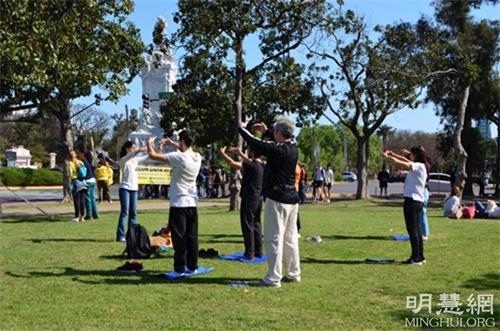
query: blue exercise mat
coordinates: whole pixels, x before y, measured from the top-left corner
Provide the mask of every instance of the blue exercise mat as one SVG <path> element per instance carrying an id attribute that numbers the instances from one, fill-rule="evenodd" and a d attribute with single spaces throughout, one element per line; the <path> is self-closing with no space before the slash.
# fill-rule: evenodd
<path id="1" fill-rule="evenodd" d="M 393 235 L 392 238 L 397 241 L 405 241 L 409 240 L 409 235 Z"/>
<path id="2" fill-rule="evenodd" d="M 212 267 L 206 267 L 198 266 L 198 268 L 193 272 L 175 273 L 174 271 L 163 274 L 167 279 L 171 280 L 176 279 L 187 278 L 200 275 L 203 274 L 213 271 L 215 269 Z"/>
<path id="3" fill-rule="evenodd" d="M 249 259 L 244 256 L 244 253 L 235 253 L 229 255 L 219 256 L 218 258 L 222 260 L 229 261 L 237 261 L 245 263 L 250 263 L 254 264 L 265 263 L 267 260 L 267 256 L 255 257 L 253 259 Z"/>
<path id="4" fill-rule="evenodd" d="M 364 261 L 368 263 L 381 264 L 394 263 L 395 261 L 394 259 L 384 258 L 368 258 Z"/>

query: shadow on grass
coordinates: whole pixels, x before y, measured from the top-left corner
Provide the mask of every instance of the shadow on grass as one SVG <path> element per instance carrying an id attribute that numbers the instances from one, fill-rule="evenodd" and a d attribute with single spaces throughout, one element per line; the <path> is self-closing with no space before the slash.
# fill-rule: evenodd
<path id="1" fill-rule="evenodd" d="M 323 260 L 312 258 L 303 258 L 302 260 L 301 258 L 301 263 L 310 264 L 342 264 L 349 265 L 368 264 L 363 260 Z"/>
<path id="2" fill-rule="evenodd" d="M 186 278 L 173 280 L 169 280 L 161 273 L 153 271 L 145 271 L 138 273 L 128 274 L 120 273 L 114 270 L 83 270 L 71 268 L 64 268 L 63 272 L 56 272 L 36 271 L 30 272 L 26 275 L 17 274 L 10 272 L 5 272 L 5 275 L 16 278 L 70 277 L 74 281 L 91 285 L 129 285 L 152 284 L 174 284 L 178 283 L 193 284 L 208 284 L 229 285 L 233 282 L 253 282 L 261 280 L 257 278 L 238 278 L 216 277 L 207 277 L 203 275 L 190 278 Z M 108 278 L 97 280 L 90 280 L 82 279 L 79 277 L 89 277 L 99 276 Z"/>
<path id="3" fill-rule="evenodd" d="M 53 222 L 67 222 L 68 220 L 69 219 L 58 216 L 53 216 L 49 217 L 45 216 L 28 216 L 30 217 L 24 216 L 23 217 L 17 216 L 10 216 L 9 214 L 9 218 L 3 219 L 1 219 L 1 223 L 5 224 L 14 223 L 12 224 L 21 223 L 41 223 L 48 222 L 52 223 Z"/>
<path id="4" fill-rule="evenodd" d="M 210 244 L 211 243 L 215 244 L 220 243 L 241 244 L 243 243 L 243 238 L 241 234 L 200 234 L 199 237 L 199 243 L 206 243 Z M 228 238 L 239 238 L 239 240 L 235 240 L 225 239 Z"/>
<path id="5" fill-rule="evenodd" d="M 199 234 L 199 237 L 212 237 L 213 239 L 228 238 L 242 238 L 242 234 Z"/>
<path id="6" fill-rule="evenodd" d="M 26 241 L 30 241 L 34 243 L 53 242 L 88 242 L 101 243 L 105 243 L 114 242 L 113 240 L 107 239 L 102 239 L 82 238 L 50 238 L 46 239 L 26 239 Z"/>
<path id="7" fill-rule="evenodd" d="M 500 289 L 500 273 L 489 273 L 482 275 L 478 278 L 469 279 L 461 286 L 467 288 L 478 290 L 496 290 Z"/>
<path id="8" fill-rule="evenodd" d="M 330 236 L 322 236 L 322 238 L 326 238 L 336 240 L 391 240 L 392 242 L 393 238 L 390 236 L 354 236 L 336 235 L 332 235 Z"/>

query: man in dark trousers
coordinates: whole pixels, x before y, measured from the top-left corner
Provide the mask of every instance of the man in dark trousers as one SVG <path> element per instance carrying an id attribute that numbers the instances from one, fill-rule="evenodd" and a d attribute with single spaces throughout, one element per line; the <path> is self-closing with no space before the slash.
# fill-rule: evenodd
<path id="1" fill-rule="evenodd" d="M 251 260 L 255 257 L 262 257 L 262 252 L 261 212 L 262 208 L 262 196 L 261 198 L 264 166 L 259 154 L 250 148 L 248 150 L 248 156 L 240 151 L 237 147 L 232 149 L 242 158 L 242 162 L 236 161 L 226 154 L 226 146 L 220 149 L 221 155 L 229 166 L 237 170 L 242 170 L 242 181 L 240 194 L 241 198 L 240 217 L 241 226 L 244 239 L 245 249 L 244 258 Z"/>
<path id="2" fill-rule="evenodd" d="M 295 187 L 295 173 L 298 156 L 297 146 L 292 140 L 293 133 L 295 126 L 293 121 L 285 116 L 277 116 L 272 132 L 267 130 L 267 126 L 263 123 L 257 123 L 252 126 L 252 130 L 257 130 L 273 137 L 274 141 L 264 141 L 254 136 L 246 127 L 246 123 L 241 123 L 239 133 L 251 148 L 258 153 L 268 158 L 264 169 L 263 190 L 263 195 L 265 199 L 264 216 L 264 240 L 269 270 L 262 281 L 251 285 L 281 288 L 281 281 L 292 282 L 301 282 L 301 276 L 297 226 L 298 204 L 299 200 L 298 193 Z M 282 263 L 284 259 L 286 273 L 282 278 Z"/>
<path id="3" fill-rule="evenodd" d="M 379 182 L 380 194 L 380 196 L 387 196 L 387 193 L 388 183 L 390 175 L 388 171 L 386 169 L 384 165 L 382 169 L 380 172 L 379 171 L 377 178 Z"/>
<path id="4" fill-rule="evenodd" d="M 155 137 L 150 138 L 148 142 L 148 154 L 151 159 L 166 162 L 173 168 L 170 188 L 168 193 L 170 202 L 169 219 L 169 225 L 171 232 L 174 251 L 174 272 L 178 274 L 189 273 L 196 273 L 198 267 L 197 263 L 198 259 L 198 224 L 197 203 L 198 199 L 196 181 L 201 165 L 202 158 L 200 154 L 192 150 L 194 139 L 193 133 L 183 129 L 179 134 L 179 142 L 175 142 L 169 138 L 162 139 L 160 143 L 161 147 L 165 145 L 174 147 L 177 151 L 166 153 L 160 153 L 155 151 L 153 147 Z"/>

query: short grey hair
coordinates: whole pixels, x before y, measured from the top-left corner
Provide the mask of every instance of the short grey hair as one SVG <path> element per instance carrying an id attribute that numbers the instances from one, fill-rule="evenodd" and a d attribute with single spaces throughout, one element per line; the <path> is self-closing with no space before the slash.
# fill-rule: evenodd
<path id="1" fill-rule="evenodd" d="M 282 133 L 285 138 L 291 138 L 293 135 L 295 127 L 294 121 L 288 117 L 283 115 L 280 115 L 275 118 L 275 123 L 274 128 L 278 130 Z"/>

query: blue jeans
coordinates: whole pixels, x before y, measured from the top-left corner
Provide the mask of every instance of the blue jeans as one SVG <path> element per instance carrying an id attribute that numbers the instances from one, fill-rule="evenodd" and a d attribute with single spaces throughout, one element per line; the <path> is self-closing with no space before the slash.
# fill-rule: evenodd
<path id="1" fill-rule="evenodd" d="M 420 217 L 421 224 L 422 234 L 424 237 L 428 237 L 430 234 L 430 233 L 427 216 L 427 207 L 423 207 L 422 210 Z"/>
<path id="2" fill-rule="evenodd" d="M 88 188 L 85 195 L 86 213 L 86 218 L 97 218 L 99 217 L 95 195 L 95 193 L 96 183 L 87 183 Z"/>
<path id="3" fill-rule="evenodd" d="M 126 189 L 120 188 L 119 190 L 120 206 L 121 206 L 117 232 L 116 240 L 121 240 L 125 238 L 125 220 L 128 215 L 128 228 L 133 224 L 137 224 L 136 217 L 138 191 L 131 191 Z"/>
<path id="4" fill-rule="evenodd" d="M 304 204 L 306 199 L 305 185 L 303 181 L 300 181 L 299 186 L 299 202 L 300 204 Z"/>
<path id="5" fill-rule="evenodd" d="M 488 212 L 486 211 L 486 207 L 479 201 L 475 201 L 475 207 L 476 209 L 475 214 L 475 218 L 488 218 Z"/>

